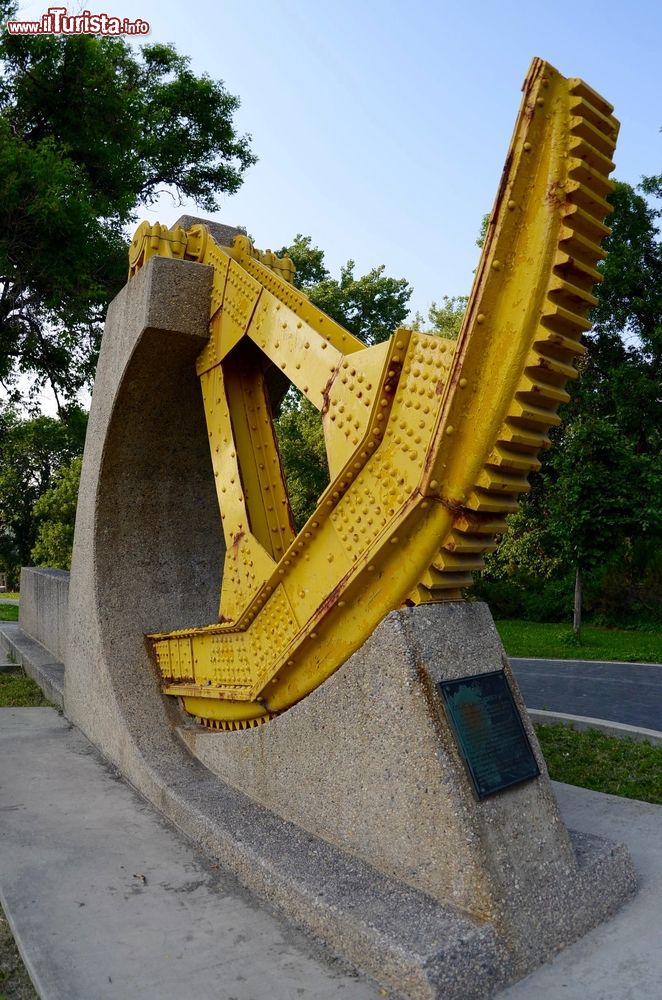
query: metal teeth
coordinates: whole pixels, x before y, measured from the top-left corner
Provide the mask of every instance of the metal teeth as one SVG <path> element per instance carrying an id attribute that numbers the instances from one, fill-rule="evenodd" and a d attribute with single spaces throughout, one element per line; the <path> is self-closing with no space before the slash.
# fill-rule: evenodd
<path id="1" fill-rule="evenodd" d="M 256 728 L 276 717 L 278 713 L 269 713 L 258 718 L 238 720 L 213 719 L 196 717 L 196 721 L 206 728 L 217 731 L 237 731 Z"/>
<path id="2" fill-rule="evenodd" d="M 613 186 L 608 177 L 614 166 L 612 158 L 619 123 L 611 116 L 613 108 L 581 80 L 569 80 L 568 85 L 571 118 L 568 173 L 556 261 L 548 288 L 538 336 L 532 346 L 502 429 L 465 505 L 470 510 L 504 515 L 517 509 L 516 496 L 528 490 L 527 474 L 539 468 L 538 451 L 549 446 L 548 429 L 561 421 L 555 410 L 570 398 L 563 386 L 577 375 L 573 360 L 585 352 L 580 337 L 591 328 L 585 313 L 598 302 L 591 289 L 602 277 L 595 265 L 606 256 L 599 243 L 610 231 L 602 220 L 613 210 L 606 199 Z M 505 529 L 505 522 L 484 531 L 467 521 L 456 527 L 409 600 L 414 603 L 446 597 L 457 584 L 458 570 L 474 571 L 482 567 L 481 551 L 494 550 L 496 531 Z"/>

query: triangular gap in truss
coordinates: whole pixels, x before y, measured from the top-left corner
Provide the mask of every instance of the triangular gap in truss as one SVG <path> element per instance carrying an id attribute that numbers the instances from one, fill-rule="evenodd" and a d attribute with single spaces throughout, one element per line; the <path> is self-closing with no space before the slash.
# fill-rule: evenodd
<path id="1" fill-rule="evenodd" d="M 255 344 L 246 338 L 239 343 L 222 362 L 229 410 L 250 531 L 269 555 L 278 561 L 316 505 L 318 497 L 329 483 L 329 473 L 320 414 L 271 362 Z M 295 421 L 294 416 L 298 410 L 304 416 Z"/>

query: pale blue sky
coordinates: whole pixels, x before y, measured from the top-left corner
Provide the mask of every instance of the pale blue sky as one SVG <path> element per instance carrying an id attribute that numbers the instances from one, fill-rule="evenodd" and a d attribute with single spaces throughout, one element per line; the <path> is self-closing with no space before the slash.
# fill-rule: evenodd
<path id="1" fill-rule="evenodd" d="M 259 163 L 249 170 L 240 193 L 223 199 L 220 221 L 246 226 L 260 248 L 277 248 L 302 231 L 324 249 L 333 273 L 351 255 L 360 272 L 384 262 L 390 275 L 406 277 L 414 287 L 413 307 L 424 310 L 434 298 L 468 292 L 478 253 L 475 241 L 482 215 L 491 207 L 518 106 L 521 85 L 532 57 L 539 54 L 566 75 L 582 77 L 612 103 L 622 124 L 616 159 L 618 178 L 637 184 L 642 174 L 662 172 L 662 96 L 660 65 L 662 42 L 662 4 L 648 0 L 563 3 L 468 0 L 463 4 L 414 0 L 409 2 L 268 0 L 182 3 L 174 0 L 92 0 L 68 7 L 149 20 L 152 28 L 147 41 L 173 42 L 181 53 L 191 56 L 193 69 L 221 79 L 243 102 L 236 121 L 241 131 L 250 132 Z M 147 216 L 169 224 L 182 212 L 167 199 Z M 23 4 L 27 16 L 39 16 L 50 5 L 47 0 Z"/>

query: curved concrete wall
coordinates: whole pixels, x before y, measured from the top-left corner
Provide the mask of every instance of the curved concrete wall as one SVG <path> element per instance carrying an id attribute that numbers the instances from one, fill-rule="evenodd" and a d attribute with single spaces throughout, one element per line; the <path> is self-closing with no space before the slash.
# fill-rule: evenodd
<path id="1" fill-rule="evenodd" d="M 158 749 L 163 752 L 177 744 L 143 636 L 146 632 L 215 621 L 218 611 L 223 545 L 201 395 L 194 360 L 208 336 L 208 307 L 212 270 L 203 265 L 154 257 L 110 304 L 89 421 L 78 506 L 70 589 L 65 682 L 65 711 L 129 777 Z"/>

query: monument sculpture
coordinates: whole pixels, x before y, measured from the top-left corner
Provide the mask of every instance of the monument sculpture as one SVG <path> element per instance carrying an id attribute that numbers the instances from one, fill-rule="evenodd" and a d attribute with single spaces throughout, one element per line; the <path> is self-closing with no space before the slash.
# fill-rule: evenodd
<path id="1" fill-rule="evenodd" d="M 463 591 L 527 486 L 576 368 L 599 271 L 617 125 L 610 105 L 579 79 L 568 79 L 537 58 L 531 67 L 461 333 L 456 342 L 400 329 L 385 343 L 367 347 L 314 307 L 294 285 L 292 262 L 261 252 L 239 231 L 185 217 L 171 228 L 142 223 L 130 247 L 130 280 L 109 308 L 93 397 L 81 482 L 66 626 L 64 711 L 152 802 L 259 894 L 352 962 L 407 998 L 480 998 L 523 975 L 613 912 L 635 889 L 636 877 L 624 847 L 567 831 L 559 813 L 540 750 L 487 607 L 463 600 Z M 294 530 L 274 429 L 271 400 L 290 381 L 321 411 L 331 481 L 304 527 Z"/>
<path id="2" fill-rule="evenodd" d="M 172 229 L 144 223 L 134 236 L 130 256 L 132 277 L 154 254 L 204 263 L 213 269 L 208 341 L 197 360 L 226 549 L 218 621 L 201 628 L 151 636 L 166 693 L 182 696 L 186 710 L 211 727 L 251 726 L 291 706 L 324 681 L 362 644 L 384 615 L 398 606 L 459 599 L 517 502 L 558 418 L 558 406 L 569 398 L 563 386 L 578 374 L 572 363 L 580 354 L 601 253 L 617 125 L 608 104 L 579 80 L 567 80 L 538 60 L 525 81 L 523 102 L 458 343 L 418 332 L 397 330 L 387 343 L 367 347 L 314 306 L 292 285 L 293 263 L 256 251 L 246 236 L 236 236 L 230 247 L 217 244 L 205 226 Z M 302 531 L 295 533 L 273 425 L 266 378 L 270 365 L 281 371 L 321 411 L 331 482 Z"/>

